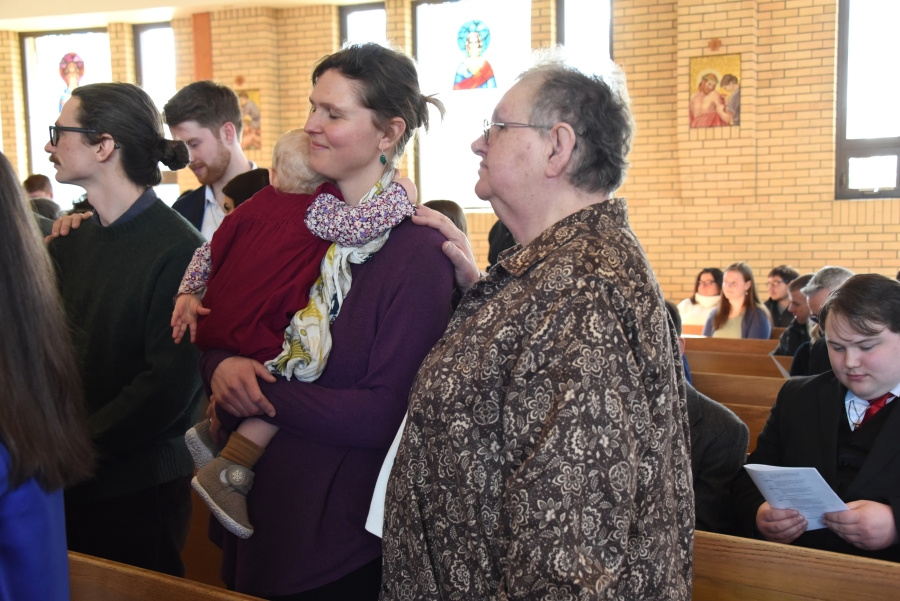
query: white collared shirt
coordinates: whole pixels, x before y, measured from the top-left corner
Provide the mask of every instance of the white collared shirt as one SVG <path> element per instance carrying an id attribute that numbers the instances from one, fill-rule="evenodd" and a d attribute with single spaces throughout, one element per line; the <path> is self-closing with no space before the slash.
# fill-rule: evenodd
<path id="1" fill-rule="evenodd" d="M 215 198 L 211 185 L 205 185 L 205 203 L 203 217 L 200 232 L 207 241 L 211 240 L 214 233 L 218 229 L 226 215 L 224 211 Z M 251 161 L 250 166 L 251 170 L 257 168 L 257 165 Z"/>
<path id="2" fill-rule="evenodd" d="M 845 397 L 845 411 L 851 430 L 855 430 L 856 426 L 855 423 L 861 420 L 869 406 L 869 401 L 858 397 L 855 394 L 848 390 Z M 887 405 L 900 396 L 900 383 L 899 383 L 890 391 L 894 396 L 887 401 Z"/>
<path id="3" fill-rule="evenodd" d="M 213 191 L 212 186 L 205 185 L 205 203 L 202 223 L 200 232 L 207 241 L 211 240 L 213 235 L 220 225 L 225 216 L 224 211 L 216 200 Z"/>

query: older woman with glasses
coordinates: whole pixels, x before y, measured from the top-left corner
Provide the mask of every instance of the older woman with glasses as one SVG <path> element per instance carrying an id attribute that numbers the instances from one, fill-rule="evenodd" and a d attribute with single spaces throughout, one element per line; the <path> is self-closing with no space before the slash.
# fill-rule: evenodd
<path id="1" fill-rule="evenodd" d="M 519 242 L 481 279 L 464 236 L 444 217 L 422 209 L 413 220 L 440 228 L 448 238 L 443 250 L 455 261 L 458 283 L 467 289 L 446 332 L 422 364 L 411 391 L 407 421 L 387 487 L 384 522 L 383 599 L 690 598 L 694 512 L 683 375 L 677 339 L 667 315 L 659 285 L 629 224 L 625 200 L 613 196 L 624 177 L 634 127 L 621 80 L 614 89 L 606 82 L 550 61 L 525 73 L 503 97 L 471 150 L 481 159 L 475 194 L 488 201 Z"/>
<path id="2" fill-rule="evenodd" d="M 703 335 L 708 337 L 731 338 L 746 338 L 769 339 L 772 327 L 769 312 L 761 302 L 756 291 L 752 270 L 745 262 L 739 262 L 728 266 L 723 275 L 723 292 L 719 305 L 710 314 L 704 327 Z"/>
<path id="3" fill-rule="evenodd" d="M 709 315 L 719 303 L 720 299 L 723 280 L 723 272 L 717 268 L 704 268 L 696 277 L 693 295 L 681 301 L 677 306 L 683 325 L 705 325 Z"/>

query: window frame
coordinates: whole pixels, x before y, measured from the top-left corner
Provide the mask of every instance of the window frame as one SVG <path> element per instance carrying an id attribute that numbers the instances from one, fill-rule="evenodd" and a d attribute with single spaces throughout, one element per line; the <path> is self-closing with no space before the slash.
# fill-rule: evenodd
<path id="1" fill-rule="evenodd" d="M 339 7 L 339 37 L 341 46 L 348 42 L 348 21 L 349 15 L 355 12 L 361 12 L 380 9 L 386 11 L 386 2 L 370 2 L 368 3 L 352 5 L 344 5 Z"/>
<path id="2" fill-rule="evenodd" d="M 558 44 L 565 46 L 565 8 L 566 0 L 556 0 L 556 20 L 557 30 L 556 39 Z M 614 60 L 613 27 L 613 7 L 615 0 L 607 0 L 609 7 L 609 56 L 610 60 Z"/>
<path id="3" fill-rule="evenodd" d="M 143 89 L 142 66 L 142 62 L 141 58 L 142 52 L 140 37 L 143 32 L 155 29 L 168 28 L 173 28 L 171 21 L 167 22 L 162 22 L 133 24 L 132 29 L 134 53 L 135 84 Z"/>
<path id="4" fill-rule="evenodd" d="M 836 122 L 835 137 L 835 173 L 834 188 L 836 200 L 872 199 L 900 198 L 900 137 L 847 140 L 846 136 L 847 120 L 847 89 L 849 61 L 849 20 L 850 0 L 840 0 L 838 12 Z M 898 167 L 897 180 L 893 189 L 882 189 L 869 191 L 849 188 L 849 158 L 864 158 L 874 156 L 891 156 L 898 156 Z"/>
<path id="5" fill-rule="evenodd" d="M 20 32 L 19 37 L 21 83 L 23 91 L 24 109 L 24 116 L 26 129 L 27 167 L 29 173 L 34 173 L 34 167 L 32 157 L 32 130 L 31 126 L 29 88 L 27 79 L 28 71 L 26 52 L 27 52 L 27 39 L 51 35 L 64 35 L 86 33 L 109 33 L 107 26 L 88 28 L 57 30 Z"/>

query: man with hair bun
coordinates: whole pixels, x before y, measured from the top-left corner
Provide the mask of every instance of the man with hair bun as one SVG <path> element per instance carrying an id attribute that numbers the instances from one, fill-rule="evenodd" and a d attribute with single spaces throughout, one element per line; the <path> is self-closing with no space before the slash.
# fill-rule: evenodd
<path id="1" fill-rule="evenodd" d="M 736 479 L 733 496 L 742 533 L 771 541 L 900 562 L 897 526 L 900 521 L 900 413 L 896 400 L 900 387 L 900 282 L 873 273 L 850 277 L 827 297 L 817 314 L 824 329 L 832 370 L 815 376 L 789 379 L 783 386 L 748 463 L 790 467 L 814 467 L 850 509 L 824 515 L 825 528 L 809 531 L 807 521 L 796 509 L 772 509 L 745 472 Z"/>
<path id="2" fill-rule="evenodd" d="M 99 458 L 95 479 L 69 488 L 65 494 L 67 539 L 71 550 L 178 576 L 185 574 L 180 555 L 188 530 L 191 512 L 190 479 L 194 464 L 183 440 L 185 431 L 194 423 L 201 395 L 201 383 L 197 369 L 198 353 L 190 343 L 174 344 L 169 324 L 173 297 L 194 250 L 203 242 L 198 232 L 157 197 L 152 188 L 162 180 L 158 162 L 177 170 L 189 163 L 185 143 L 165 140 L 160 116 L 148 94 L 132 84 L 104 83 L 78 87 L 64 106 L 45 147 L 56 170 L 56 181 L 84 187 L 96 212 L 75 231 L 49 243 L 83 381 L 88 413 L 88 428 Z"/>

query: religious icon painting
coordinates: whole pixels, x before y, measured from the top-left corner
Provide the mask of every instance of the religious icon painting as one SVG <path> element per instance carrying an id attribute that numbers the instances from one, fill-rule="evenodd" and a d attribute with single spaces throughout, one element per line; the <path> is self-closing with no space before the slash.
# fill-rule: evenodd
<path id="1" fill-rule="evenodd" d="M 464 57 L 457 69 L 453 86 L 453 90 L 464 90 L 484 88 L 497 88 L 497 83 L 493 70 L 490 64 L 484 56 L 490 45 L 491 37 L 490 29 L 484 22 L 477 20 L 470 20 L 460 27 L 457 37 L 458 48 L 464 53 Z"/>
<path id="2" fill-rule="evenodd" d="M 77 53 L 69 52 L 64 55 L 59 63 L 59 74 L 66 86 L 61 94 L 59 102 L 59 111 L 61 112 L 64 104 L 71 98 L 71 94 L 80 84 L 85 73 L 85 65 L 83 60 Z"/>
<path id="3" fill-rule="evenodd" d="M 262 148 L 261 129 L 260 90 L 237 90 L 242 117 L 242 129 L 241 146 L 243 150 L 258 150 Z"/>
<path id="4" fill-rule="evenodd" d="M 740 54 L 690 58 L 690 91 L 688 112 L 690 128 L 703 128 L 740 125 L 741 71 Z"/>

